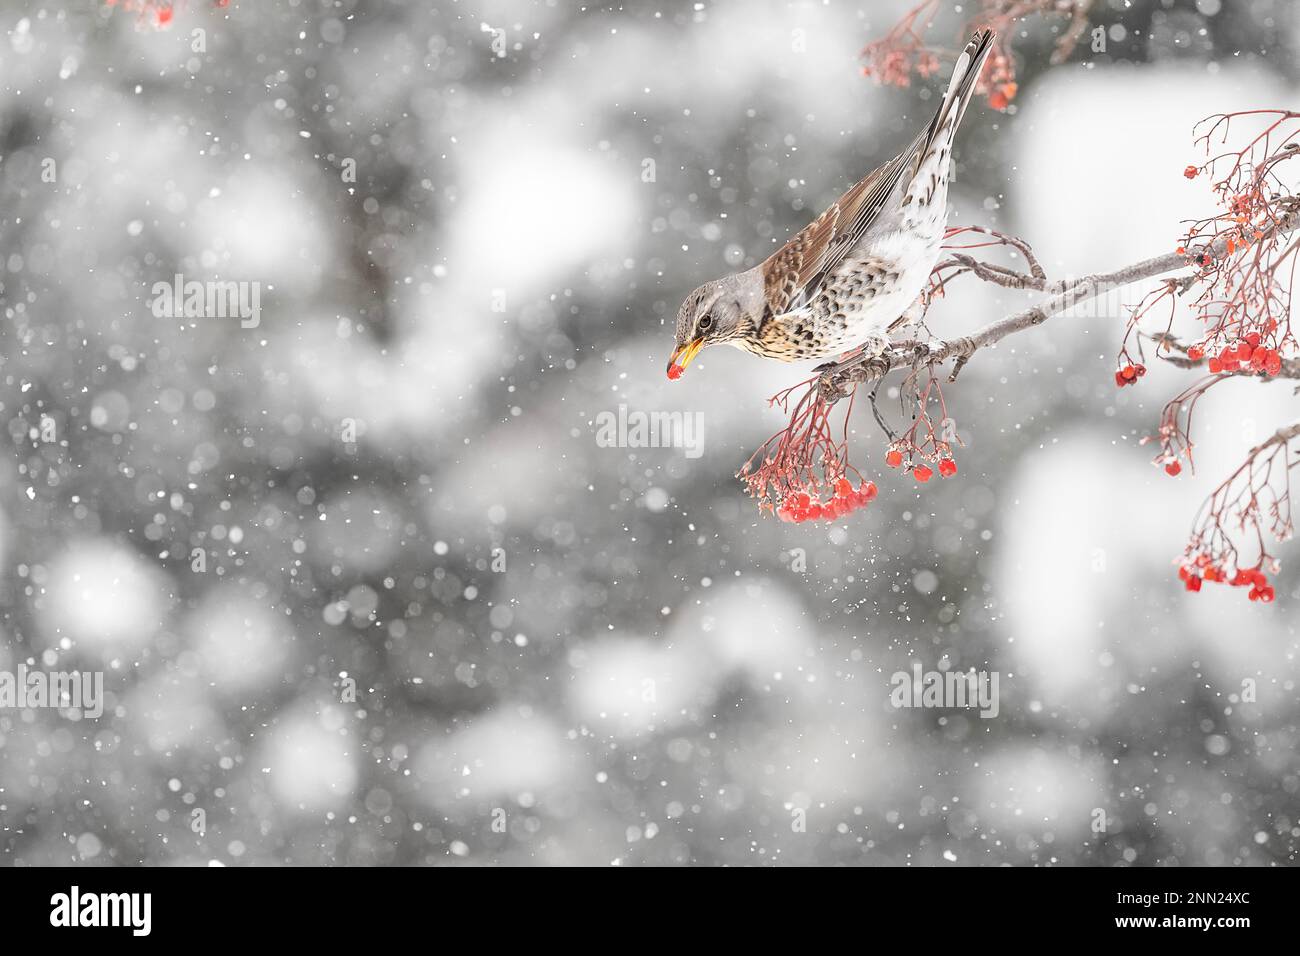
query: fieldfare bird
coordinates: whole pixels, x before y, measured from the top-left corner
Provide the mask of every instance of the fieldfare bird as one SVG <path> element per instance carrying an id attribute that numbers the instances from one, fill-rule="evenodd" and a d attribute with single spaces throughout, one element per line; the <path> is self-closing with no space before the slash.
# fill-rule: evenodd
<path id="1" fill-rule="evenodd" d="M 992 31 L 977 32 L 957 60 L 946 94 L 934 118 L 907 149 L 849 189 L 836 202 L 765 261 L 750 270 L 705 283 L 690 294 L 679 309 L 675 331 L 675 348 L 668 365 L 668 378 L 677 379 L 702 348 L 723 342 L 760 356 L 788 362 L 839 355 L 864 345 L 878 354 L 887 344 L 886 334 L 905 324 L 907 311 L 921 293 L 938 259 L 946 227 L 952 143 L 993 42 Z"/>

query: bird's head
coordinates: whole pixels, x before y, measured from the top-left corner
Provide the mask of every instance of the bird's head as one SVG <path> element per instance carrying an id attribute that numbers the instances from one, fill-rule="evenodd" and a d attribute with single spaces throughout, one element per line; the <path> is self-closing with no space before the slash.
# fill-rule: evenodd
<path id="1" fill-rule="evenodd" d="M 732 341 L 744 336 L 752 325 L 747 304 L 752 297 L 746 281 L 748 272 L 705 283 L 688 295 L 678 311 L 675 329 L 675 347 L 666 369 L 669 379 L 678 379 L 687 366 L 703 348 L 715 344 Z"/>

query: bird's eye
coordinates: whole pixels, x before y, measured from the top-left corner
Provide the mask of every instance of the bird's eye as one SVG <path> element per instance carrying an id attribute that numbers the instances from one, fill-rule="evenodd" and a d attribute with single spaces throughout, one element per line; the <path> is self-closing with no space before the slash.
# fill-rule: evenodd
<path id="1" fill-rule="evenodd" d="M 699 319 L 697 326 L 698 331 L 702 333 L 707 331 L 713 326 L 713 319 L 712 315 L 707 313 Z"/>

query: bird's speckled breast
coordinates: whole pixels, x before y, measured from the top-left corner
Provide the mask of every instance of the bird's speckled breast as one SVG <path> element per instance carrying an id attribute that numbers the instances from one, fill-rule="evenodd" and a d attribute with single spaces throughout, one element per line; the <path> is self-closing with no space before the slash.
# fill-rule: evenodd
<path id="1" fill-rule="evenodd" d="M 762 326 L 758 339 L 738 345 L 756 354 L 788 361 L 823 358 L 838 355 L 857 347 L 870 337 L 882 335 L 917 298 L 927 281 L 940 253 L 943 231 L 942 224 L 927 233 L 893 232 L 880 236 L 866 251 L 843 260 L 811 303 L 802 309 L 774 317 Z"/>

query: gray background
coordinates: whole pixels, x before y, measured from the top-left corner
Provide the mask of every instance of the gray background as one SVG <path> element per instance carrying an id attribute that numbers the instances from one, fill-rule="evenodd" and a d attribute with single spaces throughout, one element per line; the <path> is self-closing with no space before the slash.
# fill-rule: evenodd
<path id="1" fill-rule="evenodd" d="M 715 349 L 673 384 L 663 378 L 676 304 L 700 281 L 754 262 L 912 136 L 943 80 L 886 90 L 859 75 L 858 49 L 893 24 L 906 3 L 663 3 L 618 10 L 555 2 L 208 4 L 191 0 L 164 31 L 86 0 L 31 7 L 8 0 L 0 11 L 0 404 L 10 443 L 0 472 L 1 666 L 103 670 L 109 709 L 96 721 L 45 710 L 0 710 L 0 859 L 9 864 L 720 864 L 1288 864 L 1300 843 L 1295 552 L 1288 546 L 1271 608 L 1217 588 L 1185 596 L 1173 573 L 1196 506 L 1253 442 L 1296 415 L 1289 385 L 1224 387 L 1201 412 L 1197 473 L 1172 481 L 1138 444 L 1182 379 L 1164 368 L 1119 394 L 1111 381 L 1127 296 L 1015 338 L 975 359 L 947 394 L 963 440 L 958 477 L 922 487 L 883 467 L 884 442 L 859 412 L 854 459 L 882 488 L 876 504 L 831 527 L 789 526 L 759 516 L 732 473 L 780 421 L 764 400 L 805 371 Z M 1209 207 L 1205 183 L 1185 181 L 1193 122 L 1216 109 L 1295 104 L 1300 26 L 1291 3 L 1097 3 L 1109 48 L 1048 70 L 1052 35 L 1038 23 L 1018 45 L 1021 91 L 1008 114 L 974 103 L 960 135 L 952 219 L 1025 235 L 1054 275 L 1102 270 L 1173 248 L 1185 218 Z M 891 708 L 889 678 L 913 666 L 998 671 L 1000 714 Z M 155 318 L 150 288 L 174 275 L 260 283 L 262 320 Z M 618 407 L 702 414 L 705 450 L 599 447 L 593 422 Z M 992 320 L 1028 300 L 968 281 L 930 314 L 939 337 Z M 955 40 L 961 24 L 947 12 L 935 36 Z"/>

